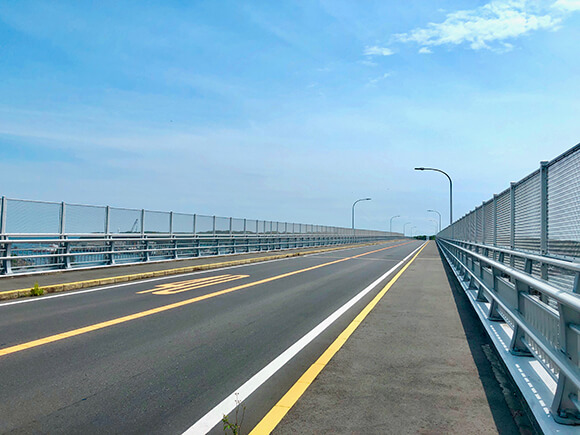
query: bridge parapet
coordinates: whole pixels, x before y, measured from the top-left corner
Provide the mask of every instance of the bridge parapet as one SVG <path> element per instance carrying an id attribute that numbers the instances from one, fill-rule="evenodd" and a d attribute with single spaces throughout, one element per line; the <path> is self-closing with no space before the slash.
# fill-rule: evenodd
<path id="1" fill-rule="evenodd" d="M 395 233 L 309 224 L 214 216 L 110 207 L 13 199 L 2 197 L 0 213 L 0 275 L 52 270 L 189 258 L 210 255 L 221 255 L 250 252 L 369 242 L 392 239 L 403 235 Z"/>

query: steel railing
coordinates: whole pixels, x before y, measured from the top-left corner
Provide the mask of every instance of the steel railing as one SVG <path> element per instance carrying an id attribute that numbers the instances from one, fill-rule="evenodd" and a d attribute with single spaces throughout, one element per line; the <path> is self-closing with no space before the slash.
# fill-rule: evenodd
<path id="1" fill-rule="evenodd" d="M 487 320 L 504 321 L 513 330 L 509 350 L 511 354 L 536 359 L 557 384 L 550 412 L 558 423 L 580 424 L 580 293 L 580 143 L 552 161 L 541 162 L 540 168 L 517 183 L 511 183 L 510 188 L 496 195 L 440 232 L 437 237 L 440 250 L 465 288 L 475 292 L 477 301 L 489 303 Z"/>
<path id="2" fill-rule="evenodd" d="M 580 387 L 579 351 L 580 337 L 580 296 L 560 289 L 543 280 L 504 264 L 503 259 L 507 250 L 495 250 L 489 247 L 473 246 L 469 249 L 459 244 L 440 239 L 438 241 L 440 248 L 460 279 L 468 282 L 468 288 L 477 290 L 477 300 L 490 302 L 488 320 L 504 320 L 514 330 L 509 348 L 511 353 L 520 356 L 534 356 L 558 384 L 551 410 L 556 422 L 580 424 L 580 409 L 578 398 Z M 531 270 L 532 264 L 536 259 L 519 252 L 509 251 L 510 255 L 524 259 L 526 263 L 526 269 Z M 578 273 L 580 264 L 571 263 L 567 266 L 558 261 L 558 267 L 569 267 L 574 273 Z M 493 260 L 496 255 L 499 261 Z"/>
<path id="3" fill-rule="evenodd" d="M 380 241 L 400 237 L 400 234 L 338 227 L 190 214 L 186 214 L 49 202 L 19 200 L 2 197 L 0 204 L 0 274 L 6 275 L 40 271 L 189 258 L 211 255 L 222 255 L 251 252 Z"/>

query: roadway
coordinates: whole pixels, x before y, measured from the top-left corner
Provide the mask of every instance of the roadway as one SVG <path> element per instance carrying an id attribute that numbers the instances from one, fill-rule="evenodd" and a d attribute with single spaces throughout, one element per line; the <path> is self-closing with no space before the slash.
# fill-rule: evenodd
<path id="1" fill-rule="evenodd" d="M 274 370 L 252 387 L 256 390 L 243 401 L 246 410 L 244 426 L 251 429 L 264 416 L 383 286 L 387 279 L 384 275 L 421 246 L 421 242 L 405 240 L 378 245 L 141 281 L 93 289 L 0 303 L 0 432 L 83 433 L 181 433 L 200 421 L 207 425 L 209 411 L 219 416 L 222 408 L 215 408 L 292 346 L 364 289 L 370 291 L 327 328 L 321 331 L 279 370 Z M 219 423 L 212 432 L 224 433 Z"/>

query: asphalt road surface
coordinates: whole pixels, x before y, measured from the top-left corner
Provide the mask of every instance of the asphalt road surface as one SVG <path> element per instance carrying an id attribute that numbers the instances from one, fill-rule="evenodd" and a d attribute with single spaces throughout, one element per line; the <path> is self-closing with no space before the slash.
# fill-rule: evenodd
<path id="1" fill-rule="evenodd" d="M 392 241 L 384 244 L 157 279 L 4 303 L 0 304 L 0 433 L 182 433 L 207 416 L 219 404 L 356 295 L 399 263 L 422 244 L 417 241 Z M 245 409 L 244 426 L 247 432 L 261 419 L 386 282 L 378 285 L 262 383 L 241 404 Z M 219 417 L 211 432 L 224 433 Z"/>

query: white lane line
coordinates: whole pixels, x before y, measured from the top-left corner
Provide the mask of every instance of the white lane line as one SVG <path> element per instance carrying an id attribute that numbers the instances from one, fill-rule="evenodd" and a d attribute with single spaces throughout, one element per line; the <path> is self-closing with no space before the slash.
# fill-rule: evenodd
<path id="1" fill-rule="evenodd" d="M 173 278 L 183 277 L 226 270 L 275 262 L 283 261 L 320 255 L 325 253 L 314 253 L 298 256 L 264 261 L 260 262 L 237 265 L 207 270 L 203 270 L 192 272 L 156 278 L 152 278 L 143 280 L 138 280 L 101 287 L 97 287 L 84 290 L 74 290 L 56 294 L 44 296 L 40 298 L 28 299 L 21 299 L 14 301 L 0 303 L 0 309 L 7 306 L 26 303 L 42 302 L 56 298 L 73 296 L 100 291 L 133 285 L 175 279 Z M 361 249 L 361 247 L 353 247 L 340 250 L 341 252 L 356 249 Z"/>
<path id="2" fill-rule="evenodd" d="M 220 423 L 224 415 L 228 414 L 235 409 L 238 403 L 246 399 L 297 354 L 362 298 L 371 291 L 415 254 L 427 242 L 425 242 L 397 264 L 356 295 L 333 313 L 267 365 L 246 382 L 228 396 L 188 429 L 184 433 L 184 435 L 192 435 L 205 434 L 210 431 L 213 427 Z"/>

